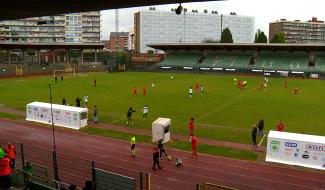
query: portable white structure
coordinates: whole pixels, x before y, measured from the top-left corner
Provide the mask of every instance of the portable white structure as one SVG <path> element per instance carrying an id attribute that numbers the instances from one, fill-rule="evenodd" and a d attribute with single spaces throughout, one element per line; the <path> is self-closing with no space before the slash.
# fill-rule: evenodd
<path id="1" fill-rule="evenodd" d="M 268 135 L 266 161 L 275 162 L 292 165 L 296 165 L 305 167 L 318 169 L 325 170 L 325 137 L 323 136 L 308 135 L 302 134 L 284 132 L 274 131 L 270 131 Z"/>
<path id="2" fill-rule="evenodd" d="M 52 104 L 53 114 L 54 120 L 53 120 L 55 125 L 79 130 L 81 128 L 85 126 L 87 126 L 88 114 L 88 109 L 86 108 L 82 108 L 62 105 L 54 104 Z M 51 115 L 51 104 L 47 103 L 39 102 L 33 102 L 31 103 L 26 105 L 26 120 L 48 124 L 52 124 Z"/>
<path id="3" fill-rule="evenodd" d="M 170 139 L 170 135 L 171 119 L 167 118 L 160 118 L 159 116 L 159 118 L 155 120 L 152 124 L 152 138 L 153 142 L 157 142 L 162 139 L 163 139 L 163 143 L 165 143 L 169 141 Z"/>

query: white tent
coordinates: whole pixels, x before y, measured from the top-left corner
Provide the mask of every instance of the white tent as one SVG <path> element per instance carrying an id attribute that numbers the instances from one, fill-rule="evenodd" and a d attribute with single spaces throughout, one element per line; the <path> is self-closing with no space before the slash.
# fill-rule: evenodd
<path id="1" fill-rule="evenodd" d="M 68 106 L 60 105 L 56 104 L 52 104 L 53 114 L 54 120 L 53 120 L 55 125 L 74 129 L 79 129 L 85 126 L 87 126 L 88 114 L 88 110 L 87 108 L 83 108 Z M 31 103 L 26 105 L 26 120 L 48 124 L 52 124 L 51 115 L 51 104 L 47 103 L 39 102 L 33 102 Z"/>
<path id="2" fill-rule="evenodd" d="M 170 133 L 171 119 L 167 118 L 157 118 L 152 124 L 152 138 L 153 142 L 157 142 L 162 139 L 163 139 L 163 143 L 165 143 L 169 141 L 170 139 Z"/>

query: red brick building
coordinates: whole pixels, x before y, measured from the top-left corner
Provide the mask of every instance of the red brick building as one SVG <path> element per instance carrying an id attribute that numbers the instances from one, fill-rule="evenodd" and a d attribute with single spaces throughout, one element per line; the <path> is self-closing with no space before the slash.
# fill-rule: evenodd
<path id="1" fill-rule="evenodd" d="M 128 45 L 129 37 L 129 32 L 111 32 L 110 35 L 110 39 L 105 44 L 105 48 L 110 51 L 127 51 L 128 49 L 129 43 Z"/>

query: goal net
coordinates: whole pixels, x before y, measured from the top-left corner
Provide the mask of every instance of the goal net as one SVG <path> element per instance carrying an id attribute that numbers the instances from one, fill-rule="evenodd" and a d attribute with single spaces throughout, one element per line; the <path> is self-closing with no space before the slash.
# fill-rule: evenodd
<path id="1" fill-rule="evenodd" d="M 71 64 L 67 64 L 66 63 L 65 68 L 64 70 L 54 70 L 53 76 L 56 77 L 63 76 L 63 75 L 67 76 L 71 76 L 75 77 L 76 74 L 75 71 L 74 67 L 71 66 Z"/>

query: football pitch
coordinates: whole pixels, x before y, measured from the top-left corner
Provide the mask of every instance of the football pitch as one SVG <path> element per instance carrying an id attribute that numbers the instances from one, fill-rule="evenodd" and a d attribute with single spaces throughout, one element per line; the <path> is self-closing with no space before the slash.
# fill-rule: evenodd
<path id="1" fill-rule="evenodd" d="M 170 73 L 125 72 L 121 73 L 85 73 L 72 77 L 65 76 L 63 82 L 59 79 L 56 84 L 51 76 L 7 79 L 0 80 L 0 105 L 24 111 L 26 104 L 34 101 L 49 102 L 49 96 L 48 83 L 53 85 L 52 94 L 54 103 L 61 104 L 62 98 L 66 98 L 68 104 L 75 104 L 76 97 L 89 96 L 89 118 L 90 120 L 94 104 L 98 106 L 100 122 L 129 127 L 142 128 L 151 130 L 151 123 L 158 117 L 172 118 L 172 133 L 188 134 L 187 124 L 190 118 L 194 116 L 196 125 L 195 132 L 199 137 L 244 143 L 251 143 L 250 133 L 252 125 L 256 123 L 263 117 L 265 125 L 265 131 L 274 130 L 278 121 L 282 120 L 285 126 L 285 131 L 325 136 L 325 81 L 318 80 L 288 79 L 288 89 L 284 88 L 284 78 L 269 78 L 269 85 L 267 89 L 261 91 L 260 86 L 261 77 L 227 75 L 193 74 L 187 74 L 173 73 L 175 79 L 171 80 Z M 138 112 L 133 113 L 134 123 L 133 127 L 126 125 L 126 112 L 130 106 Z M 189 98 L 189 87 L 194 87 L 196 83 L 205 86 L 203 95 L 194 91 L 193 98 Z M 238 80 L 246 80 L 248 88 L 240 89 L 235 86 L 233 81 L 234 77 Z M 142 119 L 142 109 L 144 105 L 148 105 L 149 111 L 147 120 Z M 136 84 L 138 95 L 133 97 L 133 88 Z M 295 87 L 299 88 L 299 94 L 295 96 L 293 91 Z M 142 87 L 147 89 L 146 95 L 142 96 Z M 93 86 L 93 79 L 97 79 L 97 87 Z M 151 86 L 152 82 L 157 83 L 154 91 Z"/>

